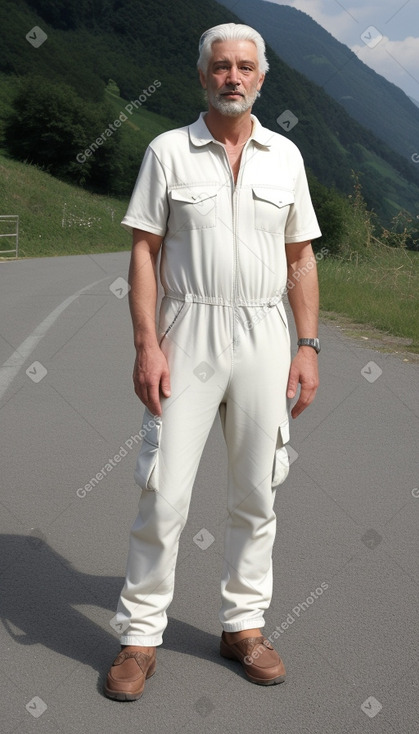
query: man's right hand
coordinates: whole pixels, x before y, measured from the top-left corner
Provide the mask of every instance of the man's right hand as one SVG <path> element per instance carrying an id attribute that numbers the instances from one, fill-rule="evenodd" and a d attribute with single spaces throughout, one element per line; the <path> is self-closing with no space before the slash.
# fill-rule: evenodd
<path id="1" fill-rule="evenodd" d="M 170 384 L 170 374 L 166 358 L 157 344 L 155 347 L 141 348 L 138 349 L 133 372 L 133 377 L 135 392 L 139 398 L 153 415 L 161 416 L 162 412 L 160 400 L 161 393 L 164 397 L 169 397 L 171 393 Z"/>

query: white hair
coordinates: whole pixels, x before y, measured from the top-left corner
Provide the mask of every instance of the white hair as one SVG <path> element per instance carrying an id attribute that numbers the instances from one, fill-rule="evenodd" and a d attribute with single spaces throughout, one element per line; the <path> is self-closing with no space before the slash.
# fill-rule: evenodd
<path id="1" fill-rule="evenodd" d="M 212 27 L 203 33 L 199 42 L 199 56 L 197 64 L 198 69 L 206 74 L 212 51 L 212 43 L 219 41 L 227 41 L 231 40 L 250 41 L 254 43 L 257 50 L 258 62 L 261 73 L 266 73 L 269 68 L 269 64 L 266 58 L 265 51 L 265 43 L 261 35 L 255 29 L 243 24 L 227 23 Z"/>

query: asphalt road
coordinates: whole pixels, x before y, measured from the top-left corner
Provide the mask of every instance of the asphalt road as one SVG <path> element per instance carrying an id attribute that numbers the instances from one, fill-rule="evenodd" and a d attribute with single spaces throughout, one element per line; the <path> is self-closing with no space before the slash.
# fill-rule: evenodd
<path id="1" fill-rule="evenodd" d="M 321 324 L 321 384 L 315 404 L 292 424 L 290 454 L 294 460 L 286 483 L 277 490 L 276 507 L 278 526 L 274 555 L 274 594 L 264 634 L 279 632 L 275 644 L 286 664 L 288 680 L 280 686 L 262 687 L 247 682 L 239 664 L 219 658 L 219 584 L 223 551 L 226 461 L 221 429 L 216 421 L 204 452 L 195 486 L 188 523 L 182 535 L 175 592 L 163 645 L 158 650 L 158 667 L 140 702 L 120 703 L 107 700 L 101 693 L 104 674 L 120 646 L 112 621 L 125 570 L 129 528 L 135 517 L 139 490 L 133 479 L 142 408 L 132 389 L 131 375 L 134 354 L 125 283 L 129 253 L 13 261 L 0 264 L 1 522 L 1 729 L 3 733 L 104 734 L 125 731 L 170 734 L 269 732 L 339 734 L 411 734 L 418 731 L 418 570 L 419 483 L 417 471 L 418 365 L 364 347 L 344 336 L 335 325 Z M 112 466 L 90 491 L 81 491 L 105 464 Z M 198 541 L 210 533 L 214 540 L 209 546 Z"/>

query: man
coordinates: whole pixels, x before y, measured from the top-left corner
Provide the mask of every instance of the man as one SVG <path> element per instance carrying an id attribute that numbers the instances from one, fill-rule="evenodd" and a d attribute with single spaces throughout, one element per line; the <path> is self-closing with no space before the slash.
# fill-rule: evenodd
<path id="1" fill-rule="evenodd" d="M 136 393 L 145 406 L 143 439 L 134 476 L 141 489 L 138 516 L 131 531 L 126 580 L 118 604 L 117 621 L 122 626 L 121 651 L 109 671 L 104 693 L 120 701 L 140 698 L 147 678 L 156 670 L 156 650 L 167 624 L 167 609 L 172 599 L 179 538 L 187 518 L 192 488 L 203 448 L 218 410 L 225 437 L 229 461 L 226 528 L 219 618 L 223 629 L 220 652 L 222 656 L 240 661 L 250 682 L 267 685 L 283 682 L 286 673 L 281 658 L 261 632 L 272 595 L 272 552 L 276 523 L 274 510 L 275 488 L 289 471 L 282 463 L 289 437 L 287 403 L 302 388 L 291 413 L 295 419 L 312 401 L 318 385 L 318 292 L 315 262 L 310 241 L 321 235 L 312 206 L 301 156 L 297 148 L 283 136 L 263 128 L 250 112 L 268 69 L 263 38 L 247 25 L 225 24 L 208 30 L 201 38 L 198 65 L 201 84 L 205 90 L 209 109 L 192 125 L 159 135 L 147 149 L 123 225 L 134 232 L 129 276 L 131 312 L 137 353 L 133 376 Z M 282 298 L 289 278 L 293 285 L 288 294 L 299 338 L 304 340 L 290 366 L 290 340 Z M 160 277 L 164 292 L 156 332 L 155 315 L 157 293 L 156 262 L 160 253 Z"/>

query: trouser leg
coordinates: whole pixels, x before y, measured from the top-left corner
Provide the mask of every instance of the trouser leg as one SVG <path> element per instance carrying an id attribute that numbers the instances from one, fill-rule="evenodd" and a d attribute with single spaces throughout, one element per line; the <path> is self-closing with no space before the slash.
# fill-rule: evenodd
<path id="1" fill-rule="evenodd" d="M 125 584 L 118 604 L 117 621 L 127 627 L 121 636 L 121 645 L 161 645 L 163 632 L 167 624 L 167 609 L 173 597 L 175 570 L 180 536 L 187 519 L 193 484 L 203 449 L 217 411 L 217 402 L 212 406 L 202 406 L 199 415 L 194 414 L 186 397 L 179 399 L 172 417 L 163 415 L 162 443 L 159 449 L 158 490 L 142 488 L 139 504 L 139 512 L 131 531 Z M 165 443 L 166 433 L 169 439 Z"/>
<path id="2" fill-rule="evenodd" d="M 274 510 L 275 491 L 272 487 L 272 474 L 275 451 L 278 445 L 288 440 L 288 420 L 286 400 L 286 389 L 290 360 L 289 338 L 283 306 L 272 310 L 250 331 L 241 330 L 235 352 L 234 374 L 225 403 L 220 412 L 227 446 L 229 466 L 228 483 L 228 515 L 226 521 L 223 570 L 221 588 L 222 602 L 219 617 L 224 630 L 231 632 L 264 626 L 264 612 L 270 605 L 272 594 L 272 552 L 276 529 L 276 516 Z"/>
<path id="3" fill-rule="evenodd" d="M 223 395 L 230 371 L 230 364 L 228 344 L 210 342 L 209 336 L 215 332 L 217 341 L 228 326 L 228 313 L 217 314 L 218 310 L 210 306 L 199 306 L 192 309 L 171 333 L 171 342 L 166 338 L 162 346 L 166 351 L 171 373 L 172 397 L 164 400 L 159 443 L 154 455 L 155 465 L 147 482 L 148 469 L 146 465 L 153 453 L 152 443 L 157 440 L 153 431 L 146 433 L 137 464 L 137 479 L 142 487 L 138 515 L 131 530 L 126 577 L 119 601 L 116 622 L 122 624 L 121 645 L 160 646 L 167 621 L 167 609 L 173 597 L 175 572 L 180 536 L 187 519 L 192 489 L 202 452 Z M 153 425 L 152 417 L 146 410 L 144 426 Z M 148 458 L 145 452 L 147 445 L 151 452 Z"/>

